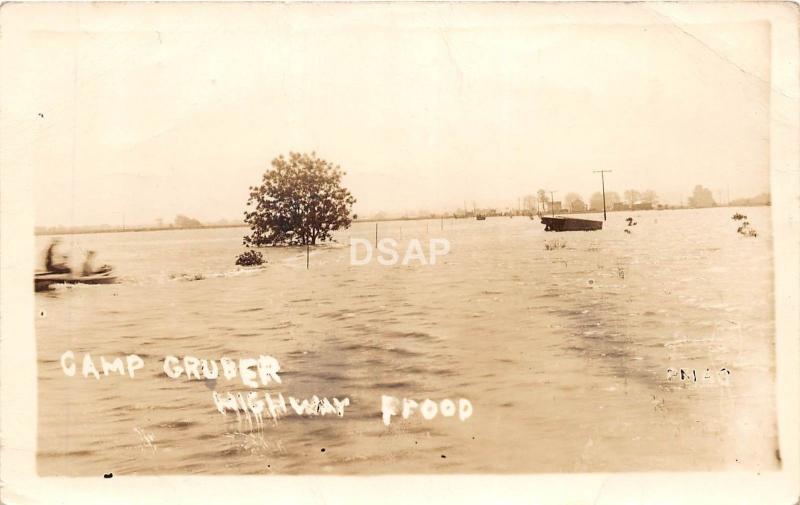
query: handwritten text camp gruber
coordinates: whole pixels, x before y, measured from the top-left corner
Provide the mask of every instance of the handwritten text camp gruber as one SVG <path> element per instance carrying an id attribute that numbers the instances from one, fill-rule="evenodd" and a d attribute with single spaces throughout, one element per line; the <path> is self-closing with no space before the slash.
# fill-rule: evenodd
<path id="1" fill-rule="evenodd" d="M 350 406 L 350 399 L 346 397 L 342 399 L 313 396 L 309 398 L 284 397 L 283 393 L 257 392 L 252 390 L 264 386 L 282 384 L 279 361 L 272 356 L 261 355 L 257 358 L 234 359 L 223 357 L 219 359 L 202 359 L 191 356 L 178 357 L 169 355 L 162 359 L 163 373 L 170 379 L 207 380 L 225 379 L 229 381 L 239 378 L 248 391 L 222 394 L 212 390 L 213 401 L 218 411 L 225 416 L 231 412 L 238 415 L 254 416 L 258 419 L 270 418 L 275 419 L 293 413 L 299 416 L 318 416 L 333 415 L 344 417 L 346 407 Z M 469 400 L 461 398 L 456 401 L 445 399 L 438 401 L 427 399 L 421 402 L 408 398 L 400 398 L 389 395 L 381 395 L 381 412 L 383 423 L 388 426 L 394 416 L 401 416 L 404 420 L 418 414 L 427 421 L 439 416 L 465 421 L 473 415 L 473 406 Z M 81 376 L 86 379 L 92 376 L 97 380 L 114 375 L 136 379 L 136 371 L 144 368 L 145 362 L 140 356 L 133 354 L 110 358 L 103 356 L 93 358 L 88 352 L 79 360 L 73 351 L 68 350 L 61 355 L 60 362 L 64 374 L 69 377 Z"/>

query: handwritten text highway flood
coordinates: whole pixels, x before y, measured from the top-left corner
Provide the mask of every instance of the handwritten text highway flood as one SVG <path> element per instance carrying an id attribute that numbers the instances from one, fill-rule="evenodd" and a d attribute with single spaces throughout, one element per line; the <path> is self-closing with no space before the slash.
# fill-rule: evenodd
<path id="1" fill-rule="evenodd" d="M 167 378 L 206 381 L 215 381 L 222 378 L 232 381 L 238 378 L 247 390 L 242 392 L 212 393 L 214 404 L 219 413 L 225 416 L 232 412 L 238 419 L 243 415 L 248 418 L 252 415 L 258 424 L 267 417 L 274 419 L 293 414 L 300 416 L 327 416 L 344 417 L 346 407 L 350 406 L 350 398 L 330 398 L 313 395 L 309 398 L 299 398 L 281 393 L 252 391 L 257 388 L 282 384 L 279 360 L 267 355 L 262 355 L 257 358 L 244 358 L 236 360 L 225 357 L 218 359 L 202 359 L 191 356 L 180 358 L 169 355 L 162 360 L 163 372 Z M 421 401 L 382 394 L 380 407 L 383 423 L 388 426 L 393 416 L 401 416 L 404 420 L 416 415 L 430 421 L 438 416 L 465 421 L 473 415 L 473 407 L 470 401 L 462 398 L 457 400 L 445 399 L 438 401 L 427 399 Z M 96 359 L 86 352 L 79 361 L 71 350 L 62 354 L 60 361 L 64 374 L 69 377 L 77 376 L 80 361 L 80 375 L 87 379 L 91 376 L 97 380 L 111 376 L 121 376 L 136 379 L 136 371 L 145 367 L 144 359 L 134 354 L 111 358 L 100 356 Z"/>

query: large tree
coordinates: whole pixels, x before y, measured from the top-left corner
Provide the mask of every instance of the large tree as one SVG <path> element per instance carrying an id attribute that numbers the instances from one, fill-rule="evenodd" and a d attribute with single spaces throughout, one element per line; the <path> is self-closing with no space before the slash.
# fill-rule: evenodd
<path id="1" fill-rule="evenodd" d="M 333 231 L 349 227 L 352 221 L 351 212 L 355 199 L 342 184 L 342 178 L 345 174 L 340 167 L 317 157 L 315 153 L 305 154 L 290 152 L 287 159 L 282 155 L 272 161 L 272 168 L 263 173 L 261 186 L 251 187 L 244 220 L 251 227 L 251 234 L 244 237 L 243 244 L 249 247 L 277 245 L 315 244 L 331 239 Z"/>

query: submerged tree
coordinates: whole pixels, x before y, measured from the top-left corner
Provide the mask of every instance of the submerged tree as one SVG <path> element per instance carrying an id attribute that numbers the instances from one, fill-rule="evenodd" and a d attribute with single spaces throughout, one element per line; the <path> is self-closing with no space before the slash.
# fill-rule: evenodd
<path id="1" fill-rule="evenodd" d="M 250 196 L 247 203 L 249 209 L 245 211 L 245 222 L 251 227 L 251 234 L 243 238 L 244 245 L 251 247 L 278 245 L 316 244 L 330 239 L 333 231 L 349 227 L 352 221 L 351 212 L 355 199 L 342 184 L 343 172 L 340 167 L 317 157 L 315 153 L 305 154 L 290 152 L 289 157 L 280 156 L 272 161 L 272 168 L 263 173 L 261 186 L 250 187 Z"/>

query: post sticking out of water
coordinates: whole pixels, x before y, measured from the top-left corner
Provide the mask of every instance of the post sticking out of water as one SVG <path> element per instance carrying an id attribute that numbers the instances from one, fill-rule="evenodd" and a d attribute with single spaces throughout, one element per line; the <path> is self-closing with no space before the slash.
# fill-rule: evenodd
<path id="1" fill-rule="evenodd" d="M 606 215 L 606 203 L 605 199 L 604 182 L 604 173 L 609 172 L 613 172 L 610 170 L 601 170 L 599 171 L 594 171 L 594 173 L 601 173 L 602 190 L 603 198 L 603 199 L 604 222 L 607 218 Z"/>
<path id="2" fill-rule="evenodd" d="M 554 216 L 554 191 L 550 191 L 551 195 L 551 212 L 553 218 Z"/>

